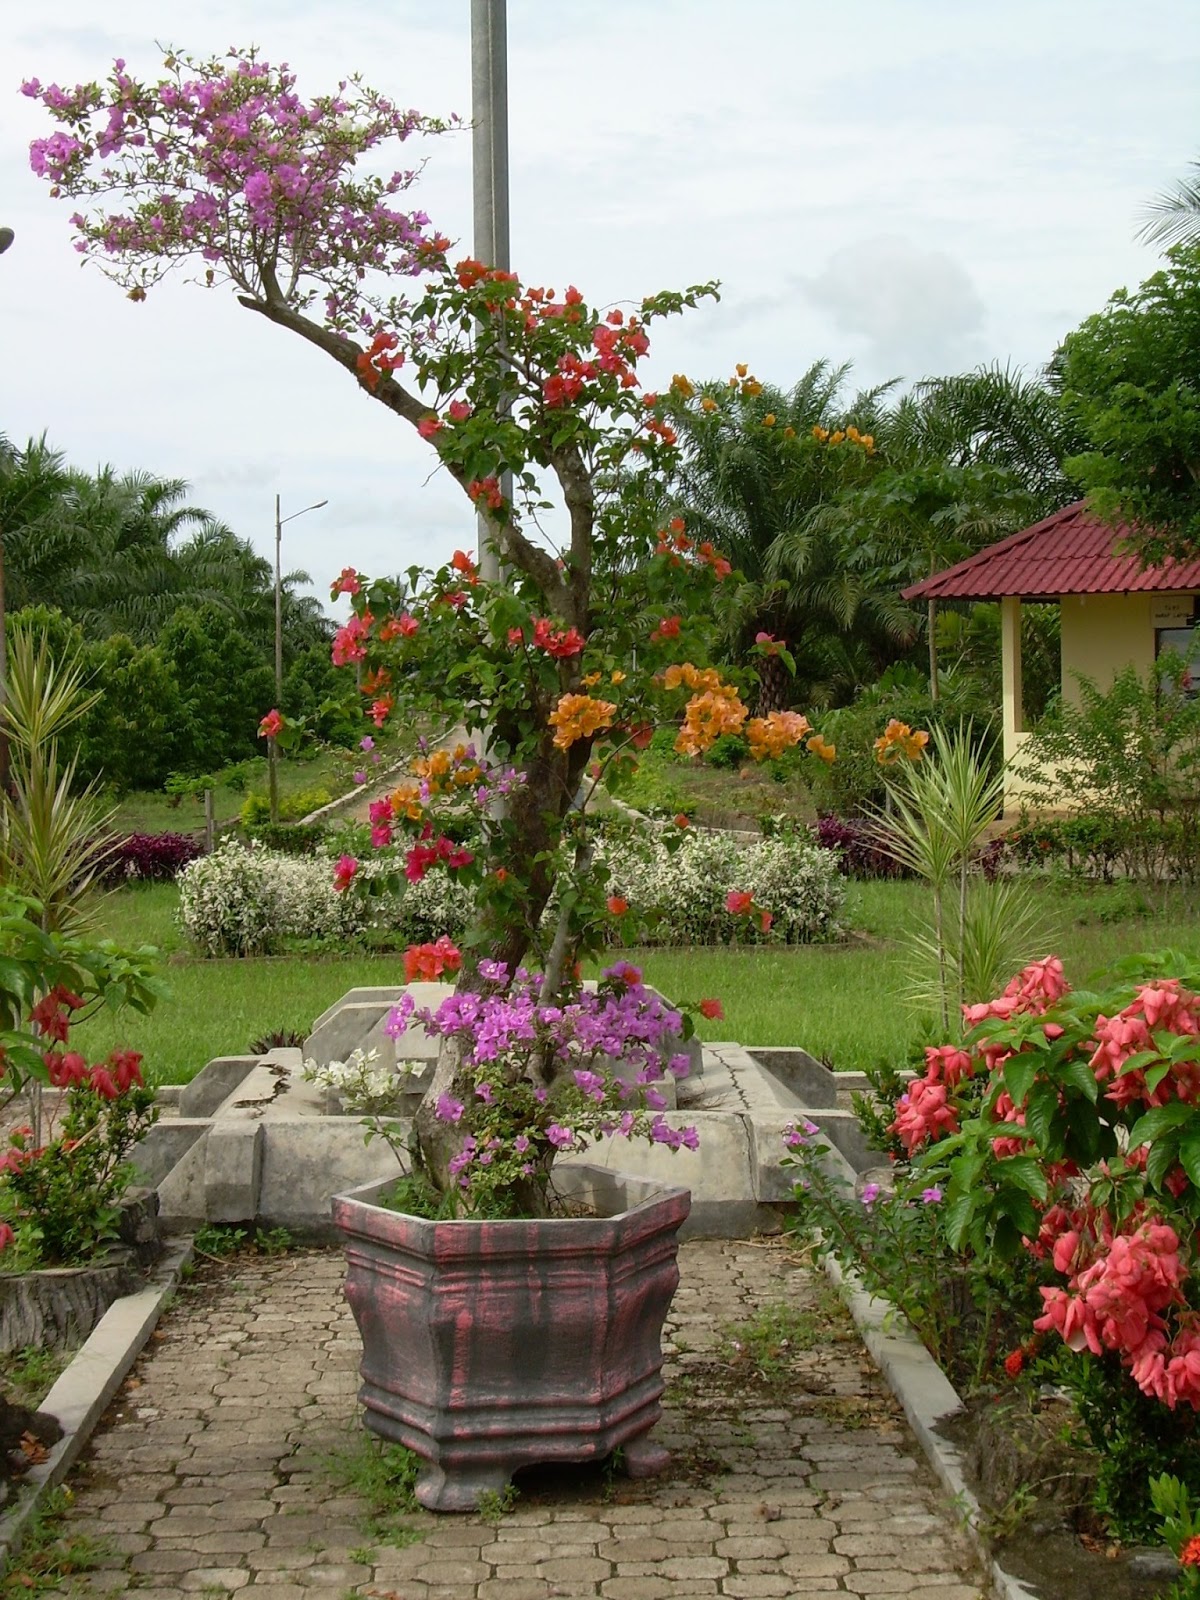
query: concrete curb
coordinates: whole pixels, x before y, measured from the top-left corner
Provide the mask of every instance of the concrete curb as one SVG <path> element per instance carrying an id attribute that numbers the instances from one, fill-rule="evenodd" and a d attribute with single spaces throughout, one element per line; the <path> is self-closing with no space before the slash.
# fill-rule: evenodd
<path id="1" fill-rule="evenodd" d="M 57 1418 L 65 1432 L 46 1459 L 22 1479 L 13 1502 L 0 1517 L 0 1575 L 6 1570 L 11 1557 L 16 1554 L 51 1490 L 61 1482 L 79 1456 L 87 1440 L 152 1333 L 193 1252 L 191 1240 L 171 1241 L 148 1286 L 136 1293 L 119 1299 L 112 1305 L 45 1398 L 40 1409 Z"/>
<path id="2" fill-rule="evenodd" d="M 825 1271 L 840 1292 L 868 1350 L 903 1409 L 933 1471 L 953 1503 L 961 1510 L 967 1532 L 976 1548 L 996 1600 L 1040 1600 L 1039 1596 L 1004 1569 L 992 1554 L 982 1528 L 985 1514 L 963 1475 L 959 1453 L 936 1430 L 937 1422 L 964 1409 L 959 1395 L 899 1312 L 887 1301 L 868 1295 L 835 1257 L 825 1257 Z"/>

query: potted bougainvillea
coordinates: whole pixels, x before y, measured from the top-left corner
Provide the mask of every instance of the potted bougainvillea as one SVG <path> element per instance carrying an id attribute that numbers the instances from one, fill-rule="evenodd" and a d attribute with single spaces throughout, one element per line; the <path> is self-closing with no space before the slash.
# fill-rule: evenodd
<path id="1" fill-rule="evenodd" d="M 591 809 L 607 765 L 631 759 L 661 724 L 675 725 L 678 750 L 698 756 L 723 733 L 742 732 L 760 759 L 815 736 L 798 712 L 750 719 L 741 682 L 714 663 L 717 618 L 736 579 L 720 552 L 659 511 L 676 444 L 670 413 L 696 392 L 682 376 L 659 395 L 639 378 L 656 324 L 715 295 L 713 284 L 598 308 L 572 285 L 558 293 L 454 252 L 420 212 L 397 209 L 413 174 L 360 175 L 386 142 L 448 127 L 398 107 L 355 79 L 306 104 L 289 74 L 249 53 L 206 62 L 169 55 L 160 81 L 137 82 L 119 61 L 105 84 L 24 87 L 61 126 L 32 147 L 34 169 L 76 202 L 77 248 L 141 301 L 174 267 L 196 265 L 203 283 L 232 286 L 243 306 L 323 350 L 365 397 L 419 432 L 478 515 L 482 546 L 502 575 L 486 579 L 472 552 L 398 580 L 345 568 L 332 588 L 353 603 L 332 657 L 355 672 L 376 727 L 394 719 L 435 730 L 410 779 L 371 807 L 374 844 L 405 842 L 405 877 L 448 871 L 474 888 L 475 921 L 458 947 L 443 936 L 407 951 L 406 980 L 457 977 L 453 998 L 416 1019 L 442 1046 L 415 1123 L 414 1169 L 400 1202 L 378 1187 L 334 1201 L 351 1260 L 348 1291 L 364 1336 L 368 1425 L 417 1449 L 431 1464 L 417 1492 L 432 1507 L 465 1508 L 528 1459 L 602 1456 L 620 1444 L 633 1471 L 656 1464 L 645 1437 L 658 1414 L 661 1324 L 677 1279 L 674 1236 L 688 1209 L 684 1190 L 618 1192 L 598 1175 L 578 1182 L 594 1215 L 571 1216 L 551 1162 L 602 1134 L 639 1135 L 678 1148 L 696 1137 L 670 1117 L 655 1083 L 687 1068 L 688 1017 L 645 989 L 637 968 L 616 965 L 589 991 L 579 967 L 628 908 L 610 892 Z M 763 931 L 772 913 L 742 894 L 737 909 Z M 339 886 L 353 886 L 360 864 L 348 855 L 336 864 Z M 762 635 L 757 650 L 791 666 L 784 643 Z M 286 741 L 287 722 L 272 709 L 263 734 Z M 457 727 L 481 731 L 455 745 L 435 735 Z M 399 1038 L 414 1021 L 402 1006 L 392 1022 Z M 470 843 L 452 826 L 472 812 Z"/>

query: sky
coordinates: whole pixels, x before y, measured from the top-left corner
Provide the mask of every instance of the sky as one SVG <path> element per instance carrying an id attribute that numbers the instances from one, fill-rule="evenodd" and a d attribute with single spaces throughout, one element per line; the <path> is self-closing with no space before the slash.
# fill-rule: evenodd
<path id="1" fill-rule="evenodd" d="M 1071 327 L 1156 269 L 1158 252 L 1135 241 L 1140 208 L 1200 156 L 1200 7 L 1192 0 L 1161 0 L 1153 9 L 1105 0 L 865 0 L 851 6 L 784 0 L 508 0 L 512 266 L 527 282 L 579 286 L 593 304 L 627 303 L 655 290 L 720 278 L 722 301 L 661 325 L 642 377 L 653 388 L 680 370 L 696 380 L 726 376 L 744 360 L 759 378 L 789 388 L 814 360 L 853 361 L 853 387 L 1005 363 L 1035 372 Z M 102 76 L 118 54 L 140 78 L 157 74 L 163 44 L 201 56 L 252 43 L 295 68 L 305 98 L 356 70 L 399 103 L 470 119 L 470 0 L 129 0 L 103 10 L 77 0 L 0 7 L 0 216 L 17 240 L 0 261 L 0 430 L 17 442 L 43 434 L 79 468 L 106 463 L 189 480 L 192 497 L 273 558 L 275 494 L 286 517 L 323 498 L 329 503 L 284 528 L 284 568 L 307 568 L 319 593 L 346 563 L 373 573 L 438 562 L 475 542 L 472 511 L 423 442 L 317 351 L 238 306 L 230 290 L 206 291 L 178 275 L 138 306 L 73 252 L 69 212 L 28 169 L 28 141 L 54 131 L 43 109 L 17 92 L 26 76 L 70 85 Z M 471 137 L 464 132 L 423 143 L 427 166 L 410 200 L 470 253 Z"/>

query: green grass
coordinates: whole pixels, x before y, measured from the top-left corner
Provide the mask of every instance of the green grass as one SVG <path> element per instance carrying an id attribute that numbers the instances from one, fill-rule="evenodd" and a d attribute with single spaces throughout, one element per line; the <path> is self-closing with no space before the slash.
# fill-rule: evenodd
<path id="1" fill-rule="evenodd" d="M 900 1060 L 933 1029 L 933 1019 L 915 1015 L 902 999 L 905 933 L 926 909 L 926 893 L 915 883 L 854 883 L 848 893 L 848 919 L 856 934 L 842 946 L 646 948 L 625 953 L 662 992 L 681 1002 L 720 997 L 725 1018 L 698 1024 L 701 1037 L 755 1045 L 800 1045 L 847 1071 Z M 163 972 L 171 993 L 148 1018 L 132 1013 L 95 1018 L 78 1029 L 79 1044 L 95 1058 L 120 1043 L 142 1051 L 150 1078 L 160 1083 L 187 1082 L 214 1055 L 246 1053 L 253 1039 L 280 1028 L 307 1033 L 314 1018 L 353 986 L 402 983 L 402 964 L 396 955 L 302 956 L 204 961 L 190 957 L 172 920 L 176 891 L 168 885 L 125 890 L 109 897 L 100 908 L 103 932 L 125 944 L 154 943 L 172 955 Z M 1084 984 L 1121 957 L 1135 951 L 1174 948 L 1200 958 L 1200 925 L 1189 890 L 1128 884 L 1065 886 L 1047 881 L 1036 886 L 1045 932 L 1040 951 L 1061 953 L 1072 984 Z"/>
<path id="2" fill-rule="evenodd" d="M 119 833 L 202 832 L 205 824 L 203 797 L 173 797 L 161 791 L 134 792 L 117 800 L 114 827 Z M 281 800 L 301 790 L 325 787 L 333 798 L 352 789 L 352 773 L 359 766 L 374 771 L 360 751 L 328 748 L 304 759 L 282 755 L 279 770 L 279 787 Z M 216 823 L 235 822 L 250 790 L 267 792 L 268 766 L 265 755 L 255 761 L 250 781 L 246 789 L 235 789 L 219 782 L 213 788 Z M 378 752 L 384 766 L 394 759 L 398 741 L 379 736 Z"/>

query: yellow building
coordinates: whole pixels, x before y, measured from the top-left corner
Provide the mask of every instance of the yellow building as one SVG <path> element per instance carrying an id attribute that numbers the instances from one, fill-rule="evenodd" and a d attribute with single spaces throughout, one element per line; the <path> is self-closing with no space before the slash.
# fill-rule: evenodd
<path id="1" fill-rule="evenodd" d="M 1003 750 L 1007 766 L 1005 816 L 1018 810 L 1024 791 L 1013 762 L 1036 753 L 1023 711 L 1020 612 L 1022 601 L 1060 603 L 1062 695 L 1066 703 L 1079 703 L 1078 679 L 1085 676 L 1105 691 L 1119 672 L 1132 665 L 1143 676 L 1164 649 L 1191 650 L 1200 618 L 1200 560 L 1143 568 L 1137 556 L 1119 552 L 1130 531 L 1099 522 L 1080 501 L 903 591 L 905 600 L 999 600 L 1002 620 Z M 1069 778 L 1063 775 L 1062 802 L 1065 809 L 1073 804 Z"/>

